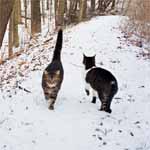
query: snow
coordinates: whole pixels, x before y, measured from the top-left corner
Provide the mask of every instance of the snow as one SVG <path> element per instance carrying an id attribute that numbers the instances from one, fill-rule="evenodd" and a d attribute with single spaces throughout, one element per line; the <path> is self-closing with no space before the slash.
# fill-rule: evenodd
<path id="1" fill-rule="evenodd" d="M 39 46 L 33 45 L 27 53 L 30 55 L 24 54 L 17 59 L 7 61 L 5 65 L 0 67 L 1 74 L 8 76 L 9 72 L 4 72 L 4 69 L 9 66 L 8 70 L 13 70 L 15 75 L 16 71 L 24 74 L 23 81 L 19 75 L 17 75 L 10 79 L 7 85 L 2 84 L 3 87 L 0 93 L 0 150 L 47 150 L 51 149 L 56 150 L 126 150 L 150 150 L 150 145 L 149 141 L 150 135 L 150 117 L 149 113 L 150 103 L 149 99 L 150 95 L 149 88 L 150 90 L 150 80 L 149 76 L 150 72 L 150 65 L 149 60 L 145 60 L 137 56 L 141 50 L 141 49 L 125 42 L 124 36 L 119 29 L 119 27 L 122 17 L 118 16 L 105 16 L 101 17 L 97 17 L 88 22 L 80 23 L 79 25 L 69 28 L 64 31 L 64 41 L 62 53 L 62 60 L 65 72 L 64 80 L 55 105 L 55 110 L 53 111 L 48 110 L 48 105 L 45 100 L 41 86 L 41 78 L 43 70 L 51 60 L 53 49 L 52 47 L 55 43 L 56 35 L 54 39 L 47 44 L 43 45 L 43 39 L 37 39 Z M 117 78 L 119 86 L 119 90 L 112 103 L 112 113 L 108 114 L 104 112 L 99 112 L 100 104 L 99 99 L 96 104 L 91 104 L 91 97 L 87 97 L 84 91 L 84 82 L 82 78 L 83 65 L 82 64 L 82 55 L 83 51 L 92 49 L 96 52 L 96 59 L 97 65 L 105 68 L 111 71 Z M 11 68 L 12 64 L 17 67 L 20 60 L 26 61 L 28 67 L 26 70 L 19 68 L 16 70 Z M 18 88 L 9 90 L 13 87 L 18 79 L 19 81 L 19 85 L 31 91 L 31 93 L 26 92 Z"/>

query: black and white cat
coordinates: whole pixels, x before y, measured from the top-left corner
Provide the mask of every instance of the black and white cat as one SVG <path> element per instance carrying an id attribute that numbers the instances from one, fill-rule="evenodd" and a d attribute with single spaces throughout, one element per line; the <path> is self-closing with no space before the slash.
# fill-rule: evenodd
<path id="1" fill-rule="evenodd" d="M 97 94 L 101 102 L 101 106 L 100 110 L 103 111 L 110 113 L 112 112 L 111 107 L 110 109 L 111 102 L 114 96 L 117 92 L 118 90 L 118 86 L 116 78 L 112 74 L 112 73 L 107 70 L 103 69 L 104 68 L 96 67 L 95 64 L 95 55 L 93 56 L 86 56 L 84 53 L 83 56 L 83 63 L 85 67 L 85 80 L 86 84 L 85 89 L 87 95 L 91 94 L 90 93 L 90 89 L 92 89 L 92 93 L 93 97 L 92 99 L 92 103 L 96 103 L 96 96 Z"/>
<path id="2" fill-rule="evenodd" d="M 63 80 L 64 72 L 61 60 L 61 53 L 63 38 L 63 32 L 61 28 L 58 32 L 57 40 L 54 52 L 52 61 L 47 67 L 44 71 L 43 73 L 42 82 L 42 86 L 44 93 L 46 101 L 47 99 L 49 104 L 49 109 L 52 110 L 54 109 L 54 105 L 59 91 L 61 87 L 62 82 Z"/>

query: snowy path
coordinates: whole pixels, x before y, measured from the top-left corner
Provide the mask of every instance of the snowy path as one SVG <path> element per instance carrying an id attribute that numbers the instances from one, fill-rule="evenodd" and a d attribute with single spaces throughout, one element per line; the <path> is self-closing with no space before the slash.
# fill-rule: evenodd
<path id="1" fill-rule="evenodd" d="M 64 32 L 64 43 L 62 56 L 65 72 L 65 77 L 62 88 L 60 92 L 53 112 L 47 109 L 47 105 L 44 99 L 41 87 L 41 71 L 34 72 L 21 84 L 26 88 L 31 90 L 32 94 L 21 91 L 11 98 L 6 98 L 1 93 L 0 100 L 0 150 L 52 150 L 137 150 L 150 150 L 149 137 L 150 139 L 150 99 L 149 101 L 150 93 L 150 80 L 149 76 L 150 72 L 150 62 L 136 57 L 139 48 L 129 45 L 127 46 L 124 41 L 123 36 L 118 29 L 120 18 L 118 17 L 111 16 L 109 17 L 100 17 L 93 19 L 89 22 L 82 23 Z M 96 60 L 98 65 L 110 70 L 115 75 L 118 80 L 119 86 L 119 90 L 112 104 L 112 115 L 98 111 L 100 105 L 99 101 L 95 105 L 89 102 L 91 99 L 85 95 L 82 77 L 82 51 L 85 49 L 91 49 L 96 50 L 97 54 Z M 47 65 L 45 63 L 42 68 Z"/>

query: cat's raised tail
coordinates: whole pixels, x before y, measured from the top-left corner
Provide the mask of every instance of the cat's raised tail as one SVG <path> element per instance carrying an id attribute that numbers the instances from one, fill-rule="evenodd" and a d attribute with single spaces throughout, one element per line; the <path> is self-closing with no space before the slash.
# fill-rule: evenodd
<path id="1" fill-rule="evenodd" d="M 59 29 L 57 37 L 57 39 L 54 52 L 53 59 L 54 60 L 61 60 L 61 55 L 60 57 L 61 53 L 62 46 L 63 40 L 63 30 L 61 29 Z"/>

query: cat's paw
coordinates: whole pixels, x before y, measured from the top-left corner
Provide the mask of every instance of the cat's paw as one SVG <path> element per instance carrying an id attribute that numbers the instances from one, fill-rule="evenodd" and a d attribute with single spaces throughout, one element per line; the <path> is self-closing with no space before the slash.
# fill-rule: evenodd
<path id="1" fill-rule="evenodd" d="M 94 104 L 96 103 L 96 97 L 93 97 L 92 101 L 90 102 Z"/>
<path id="2" fill-rule="evenodd" d="M 102 109 L 101 107 L 100 111 L 104 111 L 108 113 L 111 113 L 113 111 L 110 109 Z"/>
<path id="3" fill-rule="evenodd" d="M 90 94 L 89 90 L 85 89 L 85 91 L 88 97 Z"/>
<path id="4" fill-rule="evenodd" d="M 54 110 L 54 106 L 49 106 L 49 110 Z"/>

